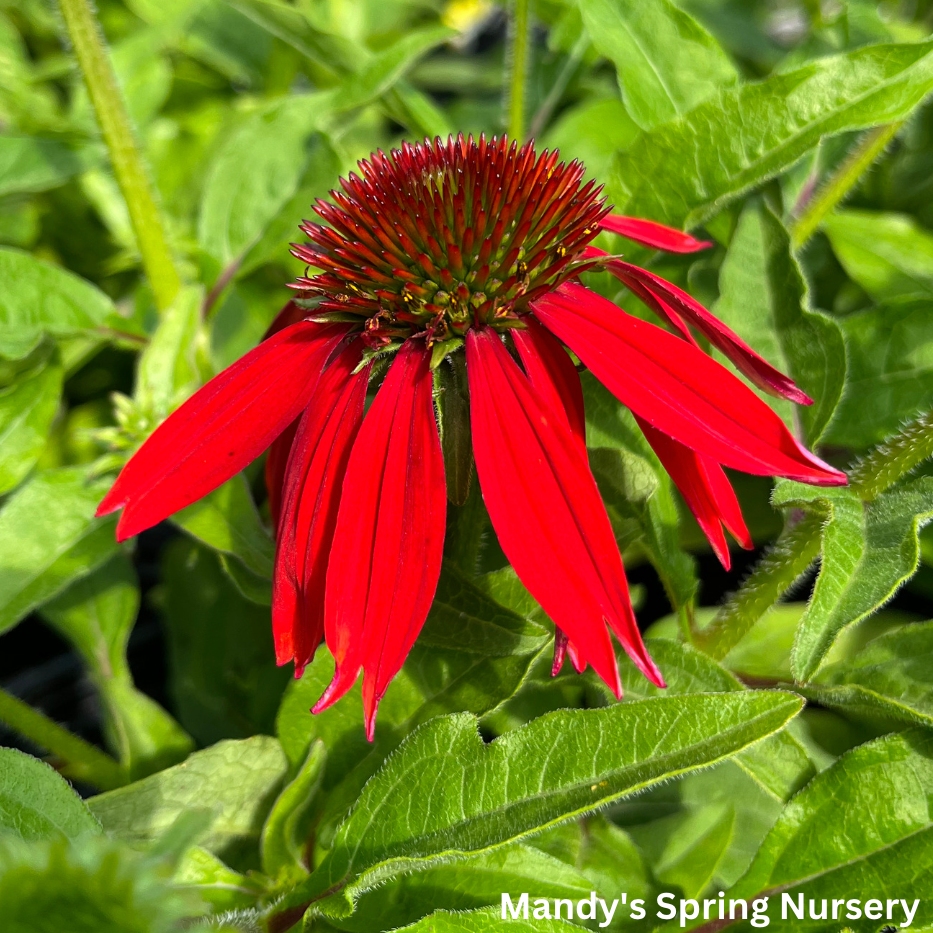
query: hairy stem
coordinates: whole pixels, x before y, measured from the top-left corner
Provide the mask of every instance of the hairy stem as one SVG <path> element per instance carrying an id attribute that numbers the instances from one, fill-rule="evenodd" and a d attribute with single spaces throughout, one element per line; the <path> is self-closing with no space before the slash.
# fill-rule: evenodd
<path id="1" fill-rule="evenodd" d="M 722 659 L 809 566 L 819 553 L 823 520 L 817 515 L 809 515 L 784 533 L 766 554 L 737 592 L 727 601 L 709 627 L 696 635 L 696 644 L 716 659 Z M 933 408 L 919 417 L 900 433 L 868 454 L 850 473 L 850 484 L 853 491 L 866 503 L 874 500 L 923 461 L 933 456 Z"/>
<path id="2" fill-rule="evenodd" d="M 816 231 L 827 214 L 837 206 L 858 182 L 864 173 L 881 154 L 904 123 L 895 122 L 874 128 L 867 133 L 834 173 L 807 204 L 791 226 L 791 237 L 793 249 L 798 249 L 805 244 Z"/>
<path id="3" fill-rule="evenodd" d="M 73 734 L 21 700 L 0 688 L 0 720 L 13 729 L 61 760 L 61 770 L 71 778 L 85 782 L 105 791 L 126 784 L 126 777 L 119 763 L 93 745 Z"/>
<path id="4" fill-rule="evenodd" d="M 857 464 L 850 474 L 851 486 L 864 502 L 872 501 L 907 473 L 923 461 L 933 456 L 933 408 L 919 417 L 895 437 L 876 448 Z"/>
<path id="5" fill-rule="evenodd" d="M 531 24 L 531 0 L 513 0 L 513 11 L 510 19 L 507 57 L 508 75 L 509 73 L 507 106 L 508 112 L 508 133 L 511 139 L 521 144 L 525 139 L 526 80 L 529 68 Z"/>
<path id="6" fill-rule="evenodd" d="M 822 520 L 815 516 L 808 516 L 786 531 L 765 554 L 736 594 L 729 599 L 709 626 L 695 635 L 695 645 L 716 659 L 723 659 L 729 652 L 780 597 L 809 567 L 819 552 Z"/>
<path id="7" fill-rule="evenodd" d="M 155 198 L 153 187 L 135 139 L 133 128 L 105 46 L 105 40 L 95 17 L 89 0 L 60 0 L 62 14 L 84 78 L 111 160 L 115 176 L 126 202 L 146 275 L 153 290 L 157 307 L 163 311 L 170 306 L 180 287 L 180 278 L 168 245 L 162 220 Z"/>

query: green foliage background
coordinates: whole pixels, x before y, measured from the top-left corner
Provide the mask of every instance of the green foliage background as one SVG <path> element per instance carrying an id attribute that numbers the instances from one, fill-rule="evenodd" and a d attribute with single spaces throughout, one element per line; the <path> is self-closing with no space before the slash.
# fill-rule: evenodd
<path id="1" fill-rule="evenodd" d="M 933 597 L 933 468 L 933 6 L 926 0 L 512 0 L 100 0 L 96 12 L 117 81 L 93 66 L 101 47 L 84 0 L 0 0 L 0 628 L 51 626 L 79 653 L 99 700 L 107 750 L 96 748 L 1 690 L 0 719 L 45 753 L 50 765 L 14 749 L 0 749 L 0 913 L 5 931 L 346 930 L 498 930 L 500 894 L 647 899 L 645 921 L 618 909 L 611 930 L 652 930 L 657 892 L 750 899 L 778 890 L 809 897 L 921 898 L 914 927 L 933 928 L 933 619 L 885 607 L 902 586 L 914 608 Z M 553 629 L 497 550 L 477 490 L 450 510 L 444 572 L 426 628 L 381 705 L 375 743 L 365 742 L 359 689 L 317 718 L 307 712 L 333 676 L 333 661 L 323 648 L 299 681 L 274 666 L 268 618 L 273 547 L 258 463 L 179 515 L 146 604 L 160 615 L 168 647 L 170 711 L 135 686 L 125 651 L 142 602 L 134 544 L 116 545 L 113 519 L 92 516 L 115 471 L 174 406 L 260 339 L 302 267 L 287 254 L 310 205 L 373 149 L 450 132 L 500 134 L 507 129 L 583 161 L 619 211 L 707 233 L 715 249 L 688 257 L 660 256 L 604 234 L 604 245 L 684 286 L 817 400 L 810 410 L 774 405 L 795 432 L 852 477 L 844 490 L 736 478 L 760 559 L 723 600 L 704 587 L 705 542 L 625 409 L 585 375 L 589 456 L 628 567 L 652 567 L 640 597 L 670 604 L 647 641 L 670 686 L 662 695 L 620 655 L 626 701 L 616 704 L 592 674 L 549 676 Z M 646 310 L 602 275 L 586 283 L 639 314 Z M 534 919 L 512 925 L 530 931 L 572 931 L 571 923 Z M 843 920 L 807 920 L 794 928 L 840 932 Z M 848 928 L 875 932 L 885 923 L 862 918 Z"/>

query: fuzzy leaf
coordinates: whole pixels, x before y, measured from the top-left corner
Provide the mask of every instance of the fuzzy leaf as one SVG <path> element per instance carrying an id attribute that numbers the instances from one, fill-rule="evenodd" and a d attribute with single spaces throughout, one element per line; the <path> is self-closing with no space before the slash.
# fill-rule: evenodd
<path id="1" fill-rule="evenodd" d="M 59 593 L 70 583 L 91 572 L 119 551 L 115 536 L 115 518 L 95 519 L 94 513 L 108 486 L 107 480 L 88 482 L 84 468 L 70 467 L 37 474 L 8 499 L 0 513 L 0 632 L 6 631 L 31 611 Z"/>
<path id="2" fill-rule="evenodd" d="M 776 74 L 762 81 L 729 88 L 680 117 L 645 133 L 629 150 L 617 158 L 610 180 L 610 197 L 619 212 L 691 228 L 710 218 L 731 200 L 790 167 L 825 136 L 905 118 L 933 88 L 933 42 L 868 46 L 846 53 L 816 59 L 795 70 Z"/>
<path id="3" fill-rule="evenodd" d="M 720 298 L 714 309 L 716 315 L 770 363 L 793 378 L 797 385 L 815 400 L 814 406 L 796 406 L 785 400 L 766 399 L 792 429 L 797 414 L 805 426 L 807 438 L 811 446 L 817 441 L 831 419 L 842 394 L 846 373 L 846 351 L 840 327 L 831 317 L 809 310 L 807 285 L 792 253 L 788 234 L 780 219 L 764 204 L 745 208 L 720 272 Z"/>
<path id="4" fill-rule="evenodd" d="M 695 20 L 668 0 L 581 0 L 580 6 L 585 26 L 596 49 L 616 64 L 624 104 L 634 121 L 644 129 L 649 129 L 688 111 L 720 88 L 737 80 L 736 70 L 716 40 Z"/>
<path id="5" fill-rule="evenodd" d="M 902 583 L 915 574 L 919 561 L 918 531 L 933 517 L 933 477 L 921 477 L 896 486 L 870 504 L 863 504 L 849 488 L 822 490 L 815 494 L 812 488 L 785 481 L 776 486 L 773 502 L 777 507 L 800 507 L 824 516 L 821 568 L 810 602 L 798 628 L 792 659 L 792 669 L 796 680 L 810 680 L 824 661 L 835 640 L 844 628 L 865 618 L 888 601 Z"/>
<path id="6" fill-rule="evenodd" d="M 77 838 L 83 835 L 100 833 L 100 825 L 83 802 L 62 777 L 47 764 L 16 749 L 0 747 L 0 834 L 12 834 L 23 840 L 65 838 Z"/>
<path id="7" fill-rule="evenodd" d="M 396 875 L 453 858 L 496 849 L 572 817 L 581 815 L 660 781 L 721 760 L 782 728 L 801 708 L 793 694 L 743 692 L 735 694 L 661 698 L 596 710 L 567 710 L 549 714 L 484 746 L 474 717 L 462 714 L 435 719 L 414 732 L 365 787 L 358 802 L 338 833 L 330 854 L 309 880 L 286 898 L 285 907 L 319 899 L 333 891 L 327 908 L 341 915 L 352 909 L 353 896 Z"/>

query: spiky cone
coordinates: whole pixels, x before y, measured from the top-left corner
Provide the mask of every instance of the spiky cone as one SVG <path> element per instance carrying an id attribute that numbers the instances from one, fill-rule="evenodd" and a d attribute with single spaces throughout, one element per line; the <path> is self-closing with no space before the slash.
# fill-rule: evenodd
<path id="1" fill-rule="evenodd" d="M 309 240 L 292 250 L 309 267 L 264 342 L 206 385 L 163 423 L 129 462 L 100 506 L 99 515 L 123 507 L 118 537 L 134 535 L 207 493 L 269 447 L 266 474 L 277 539 L 272 615 L 277 659 L 301 672 L 323 639 L 336 660 L 336 676 L 314 709 L 319 713 L 348 691 L 362 670 L 366 733 L 372 738 L 377 706 L 423 626 L 438 582 L 445 529 L 445 474 L 434 404 L 432 372 L 449 356 L 467 377 L 469 424 L 456 426 L 459 446 L 468 427 L 480 487 L 494 529 L 516 573 L 556 625 L 554 673 L 568 651 L 578 671 L 590 664 L 618 697 L 621 687 L 610 632 L 653 684 L 664 685 L 636 627 L 620 554 L 587 461 L 582 390 L 569 350 L 633 413 L 726 568 L 730 559 L 723 528 L 751 546 L 737 501 L 722 467 L 823 485 L 845 484 L 846 477 L 802 447 L 759 396 L 697 346 L 690 328 L 695 326 L 758 387 L 805 405 L 811 400 L 700 305 L 672 284 L 590 246 L 599 230 L 609 230 L 653 248 L 689 253 L 710 245 L 653 222 L 611 215 L 595 183 L 583 183 L 584 167 L 527 145 L 460 137 L 376 153 L 315 208 L 319 221 L 301 226 Z M 654 309 L 673 332 L 634 317 L 579 283 L 582 271 L 608 269 Z M 376 397 L 364 417 L 364 396 L 375 382 Z"/>

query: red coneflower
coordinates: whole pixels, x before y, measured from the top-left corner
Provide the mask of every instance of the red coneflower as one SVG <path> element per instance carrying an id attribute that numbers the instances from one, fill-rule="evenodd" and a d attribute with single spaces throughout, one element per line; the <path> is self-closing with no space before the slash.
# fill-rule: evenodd
<path id="1" fill-rule="evenodd" d="M 125 467 L 97 512 L 124 508 L 116 533 L 121 540 L 148 528 L 223 483 L 269 447 L 266 476 L 278 544 L 272 596 L 277 662 L 294 661 L 299 675 L 323 637 L 336 660 L 336 675 L 314 710 L 327 708 L 353 686 L 362 667 L 367 735 L 372 738 L 377 704 L 407 656 L 429 611 L 441 568 L 446 506 L 444 462 L 433 401 L 434 370 L 465 360 L 475 469 L 493 527 L 516 573 L 556 625 L 555 672 L 567 650 L 578 670 L 590 663 L 618 697 L 622 693 L 609 630 L 653 683 L 664 684 L 637 630 L 618 547 L 586 458 L 581 383 L 567 348 L 632 411 L 726 568 L 729 560 L 723 525 L 747 548 L 751 544 L 736 498 L 721 466 L 824 485 L 844 484 L 847 478 L 803 448 L 752 390 L 697 347 L 691 324 L 761 389 L 806 405 L 811 400 L 687 294 L 659 277 L 589 246 L 601 228 L 654 248 L 688 253 L 710 245 L 656 223 L 613 215 L 579 163 L 558 164 L 558 153 L 462 136 L 373 155 L 315 210 L 323 222 L 302 225 L 311 242 L 293 248 L 294 255 L 318 271 L 295 282 L 298 297 L 281 312 L 266 340 L 202 388 L 161 425 Z M 578 282 L 581 271 L 608 269 L 677 332 L 636 319 Z M 367 386 L 389 366 L 365 417 Z"/>

